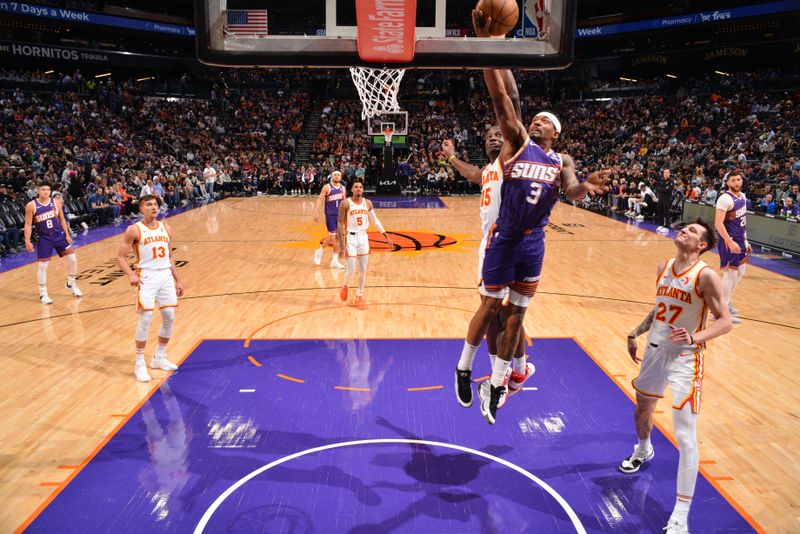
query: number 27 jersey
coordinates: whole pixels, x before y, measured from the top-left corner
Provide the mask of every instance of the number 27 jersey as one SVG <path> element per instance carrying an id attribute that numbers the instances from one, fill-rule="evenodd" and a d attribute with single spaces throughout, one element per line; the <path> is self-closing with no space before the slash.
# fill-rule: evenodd
<path id="1" fill-rule="evenodd" d="M 158 221 L 158 226 L 154 229 L 148 228 L 143 222 L 137 222 L 136 225 L 139 231 L 139 237 L 135 245 L 136 265 L 136 269 L 146 269 L 159 270 L 171 268 L 170 255 L 170 237 L 162 221 Z"/>
<path id="2" fill-rule="evenodd" d="M 697 288 L 701 271 L 708 267 L 705 262 L 699 260 L 689 268 L 680 273 L 675 272 L 674 258 L 668 261 L 663 272 L 658 276 L 655 313 L 648 337 L 648 342 L 660 346 L 692 348 L 690 345 L 677 345 L 668 341 L 672 328 L 683 328 L 692 335 L 704 328 L 708 313 L 708 308 L 705 301 L 701 296 Z"/>
<path id="3" fill-rule="evenodd" d="M 527 142 L 511 159 L 503 163 L 502 199 L 496 226 L 506 236 L 522 236 L 536 229 L 543 228 L 548 224 L 551 211 L 559 197 L 562 157 L 554 151 L 546 151 L 530 138 Z"/>

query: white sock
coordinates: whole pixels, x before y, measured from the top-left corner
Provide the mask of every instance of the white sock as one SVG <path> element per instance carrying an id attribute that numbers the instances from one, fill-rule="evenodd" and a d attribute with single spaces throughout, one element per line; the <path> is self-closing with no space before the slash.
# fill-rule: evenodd
<path id="1" fill-rule="evenodd" d="M 164 359 L 166 356 L 167 345 L 159 343 L 155 354 L 155 358 L 160 359 Z"/>
<path id="2" fill-rule="evenodd" d="M 495 387 L 504 386 L 507 372 L 510 362 L 497 357 L 493 365 L 493 370 L 491 378 L 491 385 Z"/>
<path id="3" fill-rule="evenodd" d="M 47 269 L 49 265 L 49 262 L 38 262 L 37 271 L 37 278 L 39 289 L 40 296 L 47 293 L 47 289 L 46 285 L 47 281 Z"/>
<path id="4" fill-rule="evenodd" d="M 358 257 L 359 272 L 358 277 L 358 283 L 357 296 L 363 296 L 365 285 L 366 284 L 367 268 L 369 256 L 366 255 Z"/>
<path id="5" fill-rule="evenodd" d="M 524 375 L 526 371 L 526 358 L 524 354 L 523 356 L 519 357 L 514 357 L 513 362 L 513 369 L 515 373 L 520 375 Z"/>
<path id="6" fill-rule="evenodd" d="M 77 259 L 74 253 L 66 255 L 66 258 L 68 262 L 68 278 L 67 282 L 70 287 L 75 284 L 75 278 L 77 274 Z"/>
<path id="7" fill-rule="evenodd" d="M 638 445 L 638 451 L 642 453 L 650 452 L 652 445 L 649 437 L 646 438 L 639 438 Z"/>
<path id="8" fill-rule="evenodd" d="M 469 343 L 465 341 L 462 350 L 461 356 L 456 369 L 463 370 L 471 370 L 475 357 L 477 351 L 479 347 L 470 345 Z"/>
<path id="9" fill-rule="evenodd" d="M 136 350 L 136 365 L 145 365 L 144 356 L 145 349 L 141 347 L 141 349 L 137 347 Z"/>
<path id="10" fill-rule="evenodd" d="M 690 509 L 691 503 L 691 499 L 683 496 L 679 496 L 676 500 L 675 506 L 671 515 L 670 520 L 676 520 L 682 524 L 686 524 L 688 521 L 688 516 Z"/>
<path id="11" fill-rule="evenodd" d="M 489 354 L 490 364 L 490 365 L 493 369 L 494 366 L 494 363 L 497 357 L 497 355 L 495 354 Z"/>
<path id="12" fill-rule="evenodd" d="M 727 269 L 723 274 L 722 278 L 723 288 L 723 299 L 726 306 L 730 305 L 734 289 L 736 285 L 738 274 L 736 270 Z"/>
<path id="13" fill-rule="evenodd" d="M 352 274 L 354 274 L 356 270 L 356 258 L 348 257 L 347 260 L 346 271 L 344 281 L 344 285 L 348 285 L 348 282 Z"/>

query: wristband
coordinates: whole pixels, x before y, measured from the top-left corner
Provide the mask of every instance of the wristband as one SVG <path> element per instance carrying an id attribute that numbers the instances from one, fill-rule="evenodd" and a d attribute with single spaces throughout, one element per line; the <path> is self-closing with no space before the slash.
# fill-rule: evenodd
<path id="1" fill-rule="evenodd" d="M 694 345 L 695 343 L 695 342 L 692 335 L 690 333 L 690 344 Z"/>
<path id="2" fill-rule="evenodd" d="M 628 337 L 627 335 L 628 339 L 634 339 L 637 337 L 634 335 L 628 335 Z"/>
<path id="3" fill-rule="evenodd" d="M 450 160 L 450 162 L 457 157 L 455 155 L 451 155 L 448 159 L 449 162 Z"/>

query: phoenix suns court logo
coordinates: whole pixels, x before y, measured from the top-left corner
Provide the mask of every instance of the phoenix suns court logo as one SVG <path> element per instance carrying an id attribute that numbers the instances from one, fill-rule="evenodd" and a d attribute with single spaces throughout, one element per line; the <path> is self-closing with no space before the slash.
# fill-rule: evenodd
<path id="1" fill-rule="evenodd" d="M 439 249 L 456 244 L 457 240 L 455 238 L 440 234 L 412 231 L 387 231 L 393 243 L 394 247 L 390 248 L 382 234 L 376 231 L 367 232 L 369 240 L 370 250 L 374 252 L 385 251 L 421 251 L 427 249 Z M 318 242 L 322 243 L 323 239 Z"/>

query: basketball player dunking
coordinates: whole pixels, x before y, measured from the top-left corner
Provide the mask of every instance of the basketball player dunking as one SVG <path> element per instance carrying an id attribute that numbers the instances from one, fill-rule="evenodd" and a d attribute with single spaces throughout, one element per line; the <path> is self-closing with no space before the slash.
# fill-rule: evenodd
<path id="1" fill-rule="evenodd" d="M 78 287 L 75 278 L 77 274 L 77 259 L 73 247 L 68 224 L 64 216 L 61 201 L 51 198 L 51 187 L 49 183 L 43 181 L 38 188 L 38 197 L 26 205 L 24 228 L 25 247 L 28 252 L 33 252 L 34 248 L 31 241 L 33 224 L 37 228 L 38 240 L 36 248 L 37 256 L 37 277 L 39 289 L 39 299 L 42 304 L 53 304 L 52 299 L 48 296 L 47 283 L 47 269 L 54 250 L 59 256 L 67 258 L 68 264 L 68 274 L 66 286 L 75 297 L 81 297 L 82 293 Z"/>
<path id="2" fill-rule="evenodd" d="M 618 469 L 624 473 L 636 473 L 642 464 L 654 458 L 654 450 L 650 442 L 653 412 L 667 385 L 671 386 L 673 402 L 673 423 L 680 454 L 677 478 L 677 497 L 675 506 L 665 530 L 670 534 L 688 534 L 688 515 L 697 477 L 699 456 L 696 433 L 697 416 L 699 412 L 704 366 L 702 352 L 706 342 L 730 331 L 732 327 L 731 318 L 724 301 L 722 285 L 719 276 L 700 259 L 700 255 L 715 245 L 714 229 L 702 219 L 697 219 L 681 230 L 673 241 L 678 251 L 674 258 L 661 262 L 657 270 L 656 302 L 646 319 L 628 335 L 628 351 L 633 361 L 641 364 L 639 375 L 632 383 L 636 391 L 635 426 L 639 441 L 632 455 L 621 462 Z M 636 337 L 649 330 L 643 358 L 637 358 Z M 705 327 L 709 309 L 719 319 Z"/>
<path id="3" fill-rule="evenodd" d="M 743 177 L 739 171 L 731 171 L 726 180 L 728 190 L 719 197 L 716 204 L 715 225 L 719 238 L 718 252 L 720 257 L 720 268 L 724 270 L 722 277 L 722 281 L 724 293 L 724 303 L 732 315 L 732 323 L 737 324 L 742 321 L 738 318 L 738 310 L 732 306 L 732 297 L 736 287 L 745 274 L 746 266 L 752 249 L 747 239 L 746 228 L 747 199 L 742 191 Z"/>
<path id="4" fill-rule="evenodd" d="M 345 190 L 342 181 L 342 176 L 340 171 L 334 171 L 331 175 L 331 182 L 324 185 L 318 197 L 315 208 L 314 217 L 316 223 L 319 223 L 319 213 L 324 201 L 324 208 L 326 224 L 328 235 L 322 243 L 320 247 L 315 251 L 314 260 L 315 265 L 320 265 L 325 248 L 332 244 L 334 251 L 331 261 L 330 268 L 344 269 L 345 267 L 339 260 L 338 256 L 339 252 L 337 236 L 337 227 L 340 205 L 345 198 Z"/>
<path id="5" fill-rule="evenodd" d="M 498 336 L 498 356 L 494 362 L 491 378 L 479 388 L 481 413 L 490 425 L 495 423 L 497 410 L 507 392 L 506 387 L 507 370 L 518 343 L 525 313 L 539 283 L 544 255 L 544 229 L 561 190 L 569 200 L 579 200 L 588 194 L 606 193 L 609 171 L 595 172 L 583 183 L 575 176 L 573 159 L 552 150 L 553 143 L 561 133 L 561 124 L 551 112 L 541 112 L 534 117 L 528 132 L 517 116 L 501 70 L 485 69 L 484 76 L 504 140 L 499 159 L 502 165 L 503 181 L 498 219 L 489 232 L 482 274 L 485 298 L 480 305 L 495 315 L 505 294 L 505 288 L 509 287 L 509 305 L 503 309 L 502 328 Z M 473 10 L 473 24 L 479 36 L 491 23 L 491 18 L 485 17 L 481 11 Z"/>
<path id="6" fill-rule="evenodd" d="M 364 187 L 362 178 L 354 178 L 351 189 L 353 195 L 342 202 L 339 211 L 338 229 L 339 237 L 339 255 L 347 254 L 347 268 L 343 284 L 340 291 L 341 301 L 348 301 L 348 281 L 355 272 L 357 262 L 359 273 L 355 304 L 358 309 L 365 309 L 365 304 L 363 299 L 369 254 L 369 239 L 367 233 L 370 218 L 379 231 L 384 237 L 389 247 L 393 247 L 391 240 L 385 231 L 375 212 L 371 201 L 363 197 Z"/>
<path id="7" fill-rule="evenodd" d="M 485 150 L 490 162 L 483 170 L 460 160 L 455 155 L 455 148 L 450 140 L 443 142 L 443 149 L 449 161 L 465 178 L 481 186 L 480 216 L 483 235 L 478 251 L 478 286 L 482 301 L 488 298 L 481 282 L 481 275 L 489 230 L 496 221 L 501 200 L 502 170 L 498 157 L 503 143 L 502 133 L 499 127 L 494 126 L 487 130 L 485 141 Z M 481 341 L 485 334 L 492 367 L 497 354 L 496 338 L 500 328 L 499 315 L 490 316 L 490 308 L 481 306 L 471 319 L 465 341 L 456 371 L 455 389 L 457 401 L 464 407 L 470 407 L 473 402 L 471 375 L 473 362 Z M 509 396 L 521 391 L 524 384 L 533 374 L 535 370 L 533 363 L 526 362 L 525 349 L 525 338 L 521 334 L 514 358 L 512 375 L 508 382 Z M 515 90 L 516 86 L 512 84 L 510 90 L 516 113 L 521 117 L 518 95 Z M 510 75 L 510 71 L 503 71 L 504 75 Z M 505 79 L 507 89 L 511 86 Z"/>
<path id="8" fill-rule="evenodd" d="M 135 343 L 136 357 L 134 370 L 137 381 L 147 382 L 151 380 L 144 359 L 148 331 L 155 307 L 158 305 L 162 320 L 162 324 L 158 334 L 158 347 L 151 361 L 150 368 L 171 371 L 178 369 L 176 365 L 168 360 L 166 353 L 167 345 L 171 337 L 178 297 L 183 295 L 184 290 L 171 254 L 172 230 L 167 224 L 156 219 L 159 212 L 157 198 L 151 194 L 140 197 L 139 204 L 143 219 L 127 228 L 118 251 L 117 264 L 129 278 L 131 286 L 136 288 L 136 309 L 138 317 L 135 333 Z M 130 269 L 127 258 L 133 248 L 136 259 L 135 272 Z"/>

